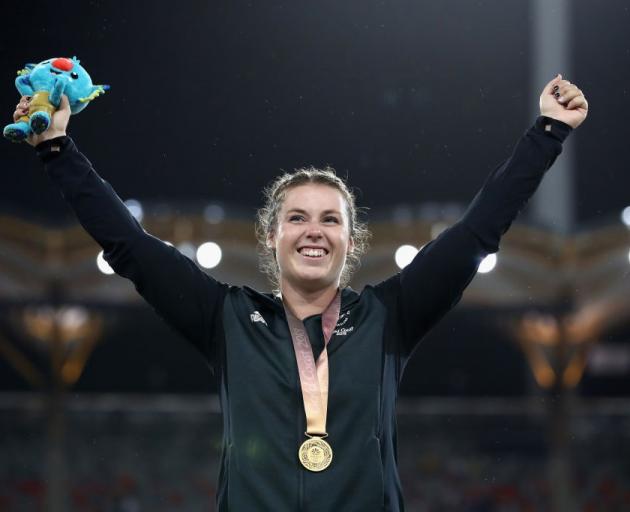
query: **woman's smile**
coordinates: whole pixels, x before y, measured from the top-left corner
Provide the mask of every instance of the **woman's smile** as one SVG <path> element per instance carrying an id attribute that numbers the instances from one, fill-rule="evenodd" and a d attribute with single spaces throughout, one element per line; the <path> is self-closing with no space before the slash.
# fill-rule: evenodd
<path id="1" fill-rule="evenodd" d="M 321 260 L 328 255 L 328 251 L 324 248 L 316 247 L 303 247 L 298 249 L 298 253 L 308 260 Z"/>

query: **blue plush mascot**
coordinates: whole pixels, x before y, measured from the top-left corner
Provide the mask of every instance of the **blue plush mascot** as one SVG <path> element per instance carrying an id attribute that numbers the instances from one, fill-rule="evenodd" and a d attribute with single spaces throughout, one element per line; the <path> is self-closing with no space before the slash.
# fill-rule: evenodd
<path id="1" fill-rule="evenodd" d="M 49 127 L 52 115 L 60 105 L 62 95 L 67 95 L 72 114 L 79 113 L 87 106 L 89 102 L 105 92 L 110 87 L 106 85 L 93 85 L 90 77 L 86 70 L 80 65 L 80 61 L 74 56 L 72 59 L 66 58 L 54 58 L 43 61 L 37 64 L 29 63 L 19 72 L 15 83 L 20 95 L 32 97 L 28 115 L 20 118 L 17 122 L 5 126 L 3 131 L 4 137 L 14 142 L 20 142 L 26 139 L 31 133 L 40 134 Z"/>

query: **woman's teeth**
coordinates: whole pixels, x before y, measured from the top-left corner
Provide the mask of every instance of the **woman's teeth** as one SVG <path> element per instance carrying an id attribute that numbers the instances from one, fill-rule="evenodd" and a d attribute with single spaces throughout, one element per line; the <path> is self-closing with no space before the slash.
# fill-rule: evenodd
<path id="1" fill-rule="evenodd" d="M 304 248 L 299 252 L 303 255 L 311 257 L 320 257 L 325 255 L 325 251 L 322 249 L 314 249 Z"/>

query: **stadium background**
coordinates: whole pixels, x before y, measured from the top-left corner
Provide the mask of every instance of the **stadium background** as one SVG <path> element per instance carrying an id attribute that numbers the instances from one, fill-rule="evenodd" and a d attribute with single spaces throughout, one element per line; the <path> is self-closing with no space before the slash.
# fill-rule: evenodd
<path id="1" fill-rule="evenodd" d="M 223 281 L 267 287 L 257 270 L 253 218 L 264 186 L 282 169 L 330 164 L 354 186 L 374 233 L 372 248 L 351 286 L 357 289 L 399 270 L 393 256 L 400 245 L 421 246 L 457 219 L 489 174 L 538 115 L 538 94 L 558 71 L 584 91 L 592 108 L 586 123 L 569 138 L 561 157 L 502 242 L 501 250 L 474 280 L 460 304 L 426 337 L 407 369 L 399 402 L 400 468 L 409 511 L 630 511 L 630 240 L 628 119 L 630 115 L 630 11 L 623 0 L 440 1 L 236 2 L 127 3 L 108 1 L 14 4 L 3 7 L 0 41 L 1 97 L 7 124 L 18 98 L 13 81 L 23 64 L 55 56 L 78 56 L 97 83 L 111 84 L 111 90 L 70 122 L 69 133 L 96 168 L 139 215 L 148 231 L 192 254 L 206 241 L 220 245 L 223 259 L 209 271 Z M 0 163 L 0 511 L 163 511 L 213 510 L 221 431 L 213 377 L 195 351 L 156 318 L 127 282 L 97 269 L 98 247 L 83 233 L 29 147 L 4 142 Z"/>

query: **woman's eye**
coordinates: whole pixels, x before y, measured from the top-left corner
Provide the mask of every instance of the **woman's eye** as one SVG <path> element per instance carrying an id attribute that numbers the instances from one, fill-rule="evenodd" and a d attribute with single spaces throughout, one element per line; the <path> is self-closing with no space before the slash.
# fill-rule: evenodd
<path id="1" fill-rule="evenodd" d="M 339 222 L 337 218 L 335 217 L 327 217 L 323 220 L 326 222 L 338 223 Z"/>
<path id="2" fill-rule="evenodd" d="M 293 222 L 294 221 L 299 221 L 303 220 L 303 216 L 299 215 L 293 215 L 291 216 L 290 216 L 289 220 Z"/>

